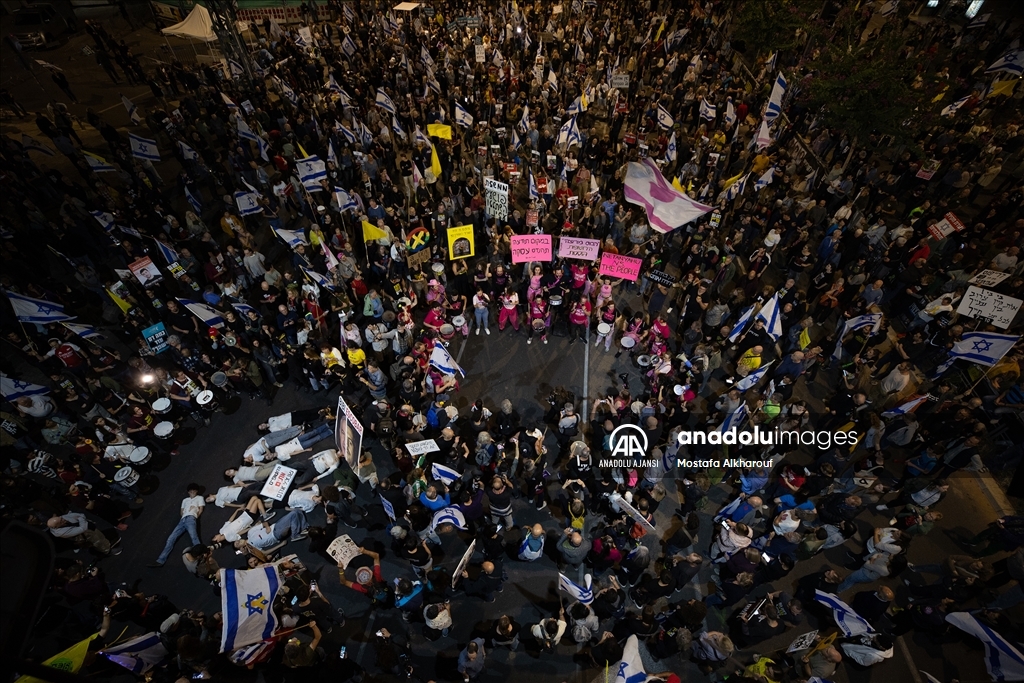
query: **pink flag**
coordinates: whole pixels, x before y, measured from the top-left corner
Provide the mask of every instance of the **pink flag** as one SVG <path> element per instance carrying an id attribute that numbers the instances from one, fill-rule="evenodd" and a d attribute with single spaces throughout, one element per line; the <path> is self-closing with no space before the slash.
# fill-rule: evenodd
<path id="1" fill-rule="evenodd" d="M 627 201 L 644 207 L 651 225 L 657 232 L 666 233 L 688 223 L 713 210 L 713 207 L 699 203 L 671 186 L 651 159 L 644 159 L 639 163 L 629 162 L 625 182 L 624 196 Z"/>

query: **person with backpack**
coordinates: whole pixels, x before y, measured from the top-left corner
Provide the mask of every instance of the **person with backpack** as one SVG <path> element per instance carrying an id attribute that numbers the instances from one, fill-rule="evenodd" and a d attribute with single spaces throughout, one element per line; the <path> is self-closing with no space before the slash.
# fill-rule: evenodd
<path id="1" fill-rule="evenodd" d="M 539 523 L 531 527 L 523 527 L 523 533 L 524 537 L 518 552 L 518 559 L 525 561 L 534 561 L 543 557 L 545 538 L 545 532 L 543 526 Z"/>
<path id="2" fill-rule="evenodd" d="M 570 619 L 570 625 L 569 629 L 573 639 L 577 643 L 582 645 L 590 642 L 598 632 L 600 624 L 599 619 L 590 606 L 579 602 L 570 605 L 568 612 Z"/>
<path id="3" fill-rule="evenodd" d="M 560 609 L 559 614 L 557 618 L 545 618 L 531 628 L 531 633 L 536 640 L 540 647 L 542 652 L 551 652 L 557 646 L 564 634 L 567 628 L 564 609 Z"/>
<path id="4" fill-rule="evenodd" d="M 412 614 L 418 613 L 423 603 L 424 589 L 422 583 L 418 581 L 411 581 L 404 578 L 394 580 L 394 591 L 395 607 L 399 609 L 403 620 L 407 622 L 411 620 Z"/>

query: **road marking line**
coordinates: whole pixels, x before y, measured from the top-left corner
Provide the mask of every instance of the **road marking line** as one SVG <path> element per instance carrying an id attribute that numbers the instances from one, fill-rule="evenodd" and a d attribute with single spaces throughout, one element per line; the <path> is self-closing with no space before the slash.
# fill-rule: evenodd
<path id="1" fill-rule="evenodd" d="M 588 389 L 589 383 L 589 348 L 590 328 L 588 323 L 585 339 L 584 379 L 583 382 L 583 396 L 582 411 L 583 419 L 586 419 L 589 414 L 588 406 L 589 400 L 589 393 Z"/>
<path id="2" fill-rule="evenodd" d="M 900 651 L 907 661 L 910 670 L 913 683 L 924 683 L 923 680 L 919 674 L 913 659 L 905 643 L 903 635 L 896 638 L 896 641 L 900 648 Z"/>

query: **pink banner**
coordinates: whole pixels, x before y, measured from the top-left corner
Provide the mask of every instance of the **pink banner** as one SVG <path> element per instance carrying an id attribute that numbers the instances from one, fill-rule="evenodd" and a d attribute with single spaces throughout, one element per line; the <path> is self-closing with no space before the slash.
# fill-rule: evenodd
<path id="1" fill-rule="evenodd" d="M 598 257 L 600 246 L 600 240 L 594 239 L 566 237 L 559 237 L 558 258 L 566 258 L 593 261 Z"/>
<path id="2" fill-rule="evenodd" d="M 511 240 L 512 263 L 519 263 L 535 261 L 550 261 L 552 253 L 552 235 L 512 235 Z"/>
<path id="3" fill-rule="evenodd" d="M 631 281 L 637 281 L 642 263 L 642 259 L 614 254 L 602 253 L 599 274 Z"/>

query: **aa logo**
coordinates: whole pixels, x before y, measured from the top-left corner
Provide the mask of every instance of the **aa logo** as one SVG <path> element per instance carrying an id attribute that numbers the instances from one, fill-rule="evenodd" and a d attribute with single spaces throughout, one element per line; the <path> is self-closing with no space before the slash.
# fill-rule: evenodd
<path id="1" fill-rule="evenodd" d="M 647 434 L 637 425 L 629 424 L 623 424 L 613 430 L 609 437 L 612 458 L 629 458 L 642 459 L 647 456 L 648 442 Z"/>

